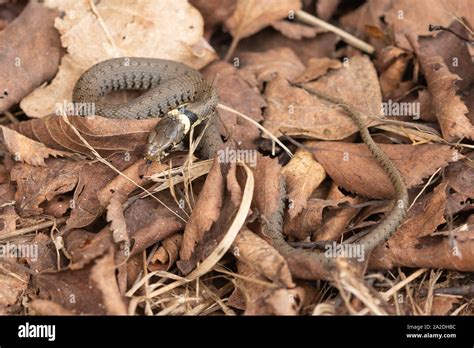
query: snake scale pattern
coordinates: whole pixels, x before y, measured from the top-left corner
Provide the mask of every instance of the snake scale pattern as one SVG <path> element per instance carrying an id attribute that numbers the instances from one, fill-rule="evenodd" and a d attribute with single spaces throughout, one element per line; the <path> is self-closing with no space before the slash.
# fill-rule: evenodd
<path id="1" fill-rule="evenodd" d="M 218 102 L 217 93 L 210 83 L 203 78 L 198 71 L 178 62 L 162 59 L 125 57 L 106 60 L 93 66 L 81 75 L 73 90 L 73 103 L 93 103 L 97 115 L 113 119 L 141 119 L 163 117 L 154 131 L 150 133 L 148 144 L 145 156 L 150 160 L 160 160 L 182 141 L 189 129 L 212 116 Z M 120 90 L 136 90 L 147 91 L 140 96 L 123 104 L 113 104 L 105 102 L 103 97 L 112 92 Z"/>

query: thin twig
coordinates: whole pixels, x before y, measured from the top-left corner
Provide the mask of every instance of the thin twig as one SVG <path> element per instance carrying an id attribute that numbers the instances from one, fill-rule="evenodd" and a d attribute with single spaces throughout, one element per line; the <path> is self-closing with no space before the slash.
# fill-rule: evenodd
<path id="1" fill-rule="evenodd" d="M 70 216 L 65 216 L 67 217 L 64 217 L 48 221 L 31 226 L 19 229 L 10 233 L 5 234 L 0 236 L 0 241 L 3 240 L 11 238 L 16 236 L 23 235 L 28 233 L 37 231 L 38 230 L 56 225 L 62 224 L 62 223 L 66 222 L 69 217 Z"/>
<path id="2" fill-rule="evenodd" d="M 99 23 L 105 34 L 113 49 L 114 53 L 114 57 L 118 57 L 119 56 L 117 47 L 108 28 L 99 12 L 96 7 L 93 0 L 89 0 L 89 4 L 93 13 L 94 13 L 97 18 Z"/>
<path id="3" fill-rule="evenodd" d="M 293 158 L 293 155 L 291 151 L 274 135 L 257 122 L 248 116 L 234 109 L 223 104 L 218 103 L 218 107 L 226 111 L 232 112 L 233 113 L 243 118 L 254 125 L 258 128 L 264 133 L 268 135 L 275 143 L 279 144 L 282 149 L 291 157 L 289 158 Z"/>
<path id="4" fill-rule="evenodd" d="M 8 110 L 4 112 L 4 113 L 8 120 L 15 124 L 18 123 L 19 123 L 19 121 L 15 116 L 15 115 L 10 112 Z"/>
<path id="5" fill-rule="evenodd" d="M 441 169 L 441 167 L 440 167 L 431 175 L 428 181 L 424 186 L 423 188 L 414 199 L 410 206 L 409 206 L 408 210 L 410 210 L 418 199 L 430 184 L 434 177 Z"/>
<path id="6" fill-rule="evenodd" d="M 314 26 L 321 27 L 341 37 L 341 39 L 350 45 L 356 48 L 369 54 L 373 54 L 375 52 L 375 48 L 371 45 L 361 40 L 345 31 L 326 22 L 306 12 L 298 9 L 295 13 L 295 18 L 303 23 L 308 24 Z"/>

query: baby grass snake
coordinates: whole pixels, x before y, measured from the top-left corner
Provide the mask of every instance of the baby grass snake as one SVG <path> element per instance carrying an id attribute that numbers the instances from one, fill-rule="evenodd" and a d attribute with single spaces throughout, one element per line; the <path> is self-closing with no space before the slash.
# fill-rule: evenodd
<path id="1" fill-rule="evenodd" d="M 212 116 L 218 102 L 217 93 L 210 83 L 201 77 L 199 72 L 181 63 L 164 59 L 123 57 L 106 60 L 98 63 L 82 74 L 75 86 L 73 92 L 73 102 L 78 105 L 85 103 L 93 105 L 97 115 L 113 119 L 141 119 L 161 117 L 163 118 L 149 136 L 145 156 L 149 160 L 160 160 L 165 156 L 182 141 L 191 128 L 208 119 Z M 105 95 L 118 90 L 139 90 L 147 92 L 132 100 L 121 104 L 106 103 L 103 99 Z"/>
<path id="2" fill-rule="evenodd" d="M 163 117 L 149 137 L 145 157 L 150 160 L 160 160 L 182 141 L 189 129 L 212 116 L 218 103 L 217 93 L 210 83 L 203 79 L 199 72 L 183 64 L 169 60 L 148 58 L 130 58 L 126 57 L 106 60 L 91 67 L 80 77 L 74 88 L 72 100 L 76 103 L 94 103 L 96 115 L 116 119 L 139 119 Z M 395 190 L 396 203 L 387 217 L 372 230 L 358 241 L 367 254 L 378 245 L 389 239 L 399 226 L 406 215 L 408 200 L 407 190 L 399 172 L 392 162 L 373 140 L 360 114 L 341 100 L 311 89 L 303 87 L 309 92 L 324 100 L 339 106 L 349 115 L 358 127 L 363 141 L 372 153 L 375 159 L 388 175 Z M 332 278 L 327 267 L 335 264 L 335 258 L 327 257 L 324 253 L 292 248 L 286 241 L 281 233 L 283 204 L 275 217 L 274 228 L 268 228 L 267 232 L 275 248 L 287 258 L 293 274 L 300 278 L 312 279 L 317 278 Z M 122 104 L 111 104 L 103 101 L 104 96 L 116 90 L 142 90 L 146 92 L 138 98 Z"/>

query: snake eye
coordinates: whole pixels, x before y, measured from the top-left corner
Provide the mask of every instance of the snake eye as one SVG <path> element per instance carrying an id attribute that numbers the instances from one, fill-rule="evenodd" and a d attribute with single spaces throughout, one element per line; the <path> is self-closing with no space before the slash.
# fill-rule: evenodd
<path id="1" fill-rule="evenodd" d="M 169 144 L 166 148 L 165 151 L 168 152 L 169 152 L 173 149 L 174 145 L 173 144 Z"/>

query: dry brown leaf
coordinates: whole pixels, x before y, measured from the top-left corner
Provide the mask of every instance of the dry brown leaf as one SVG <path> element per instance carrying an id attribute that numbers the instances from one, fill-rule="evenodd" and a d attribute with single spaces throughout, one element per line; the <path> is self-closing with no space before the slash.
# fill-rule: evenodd
<path id="1" fill-rule="evenodd" d="M 108 182 L 105 186 L 101 187 L 97 195 L 97 196 L 102 207 L 106 207 L 114 194 L 118 193 L 121 197 L 126 197 L 137 188 L 137 184 L 142 186 L 146 181 L 145 176 L 146 178 L 147 173 L 158 173 L 169 169 L 169 164 L 154 162 L 147 168 L 146 163 L 143 157 L 125 169 L 122 169 L 122 175 L 116 175 L 114 179 Z M 177 161 L 181 164 L 181 161 Z"/>
<path id="2" fill-rule="evenodd" d="M 84 227 L 95 221 L 102 213 L 107 205 L 102 205 L 98 197 L 98 192 L 117 174 L 107 166 L 99 162 L 96 162 L 82 167 L 78 174 L 79 174 L 78 182 L 72 198 L 70 202 L 70 208 L 72 208 L 66 227 L 67 230 Z"/>
<path id="3" fill-rule="evenodd" d="M 250 207 L 252 199 L 251 193 L 253 192 L 253 179 L 247 175 L 247 179 L 246 186 L 250 179 L 251 185 L 251 189 L 247 188 L 247 195 L 244 200 L 243 192 L 237 179 L 237 166 L 235 162 L 229 164 L 220 162 L 217 158 L 215 163 L 221 167 L 217 172 L 222 178 L 225 174 L 225 181 L 221 182 L 220 178 L 213 178 L 209 179 L 209 173 L 203 188 L 199 194 L 198 203 L 201 199 L 206 200 L 207 205 L 204 209 L 204 202 L 197 211 L 197 203 L 191 217 L 200 215 L 204 216 L 208 215 L 209 203 L 212 203 L 211 210 L 217 209 L 216 202 L 220 205 L 216 214 L 216 220 L 203 221 L 210 227 L 205 226 L 195 233 L 200 237 L 189 260 L 183 259 L 177 262 L 178 267 L 184 274 L 188 274 L 197 264 L 203 260 L 203 264 L 207 261 L 207 268 L 216 263 L 218 259 L 212 259 L 219 256 L 224 251 L 223 246 L 230 248 L 231 244 L 240 230 L 246 218 L 249 213 L 249 209 L 241 210 L 244 205 Z M 216 188 L 211 188 L 206 191 L 206 185 L 216 185 Z M 190 223 L 187 224 L 183 241 L 183 248 L 187 229 Z M 239 221 L 239 225 L 234 225 L 235 221 Z M 204 191 L 207 195 L 201 195 Z M 250 172 L 250 170 L 246 168 L 246 171 Z M 238 217 L 235 212 L 239 213 Z"/>
<path id="4" fill-rule="evenodd" d="M 243 280 L 239 280 L 239 284 L 241 284 L 238 288 L 242 293 L 245 300 L 245 315 L 295 315 L 297 314 L 304 299 L 304 291 L 300 288 L 291 289 L 281 288 L 271 288 L 251 281 Z M 247 278 L 258 280 L 263 280 L 265 279 L 245 263 L 239 262 L 237 263 L 239 274 Z"/>
<path id="5" fill-rule="evenodd" d="M 347 203 L 348 199 L 346 198 L 332 200 L 314 199 L 308 200 L 306 208 L 298 215 L 294 218 L 289 218 L 285 219 L 283 231 L 286 235 L 293 236 L 301 240 L 305 240 L 305 238 L 314 234 L 319 230 L 322 225 L 323 219 L 323 213 L 326 208 L 339 208 L 339 205 L 343 203 Z"/>
<path id="6" fill-rule="evenodd" d="M 297 11 L 301 6 L 301 2 L 298 0 L 287 0 L 283 1 L 273 0 L 269 0 L 264 2 L 253 0 L 237 0 L 237 6 L 231 18 L 226 21 L 226 25 L 234 38 L 242 38 L 247 37 L 259 31 L 263 28 L 280 19 L 287 17 L 290 11 Z"/>
<path id="7" fill-rule="evenodd" d="M 455 82 L 459 89 L 459 94 L 469 111 L 467 116 L 472 124 L 474 124 L 474 98 L 471 97 L 472 93 L 472 87 L 474 84 L 474 69 L 472 69 L 472 63 L 474 56 L 472 53 L 472 45 L 466 44 L 465 41 L 447 31 L 442 31 L 434 37 L 419 37 L 418 40 L 420 46 L 420 50 L 426 55 L 441 56 L 451 73 L 458 75 L 461 79 Z M 471 34 L 466 26 L 462 23 L 458 21 L 454 21 L 449 29 L 463 37 L 469 38 Z"/>
<path id="8" fill-rule="evenodd" d="M 236 4 L 236 0 L 190 0 L 189 2 L 199 10 L 204 19 L 205 25 L 205 36 L 208 41 L 211 37 L 214 29 L 224 22 L 226 19 L 230 17 L 235 9 Z"/>
<path id="9" fill-rule="evenodd" d="M 350 117 L 333 105 L 323 101 L 299 88 L 293 87 L 283 78 L 279 76 L 268 83 L 265 91 L 268 107 L 265 111 L 265 119 L 264 126 L 272 133 L 278 136 L 283 132 L 288 135 L 309 137 L 327 140 L 339 140 L 347 137 L 358 130 Z M 351 58 L 347 67 L 331 71 L 316 81 L 307 84 L 307 86 L 343 100 L 362 112 L 362 115 L 379 115 L 382 98 L 376 72 L 370 60 L 365 55 Z M 366 120 L 368 126 L 376 124 L 378 122 Z"/>
<path id="10" fill-rule="evenodd" d="M 127 232 L 127 227 L 123 211 L 123 204 L 124 198 L 118 195 L 114 195 L 111 199 L 107 208 L 107 221 L 110 222 L 110 230 L 111 228 L 113 238 L 115 243 L 126 242 L 130 241 Z"/>
<path id="11" fill-rule="evenodd" d="M 468 23 L 474 23 L 474 13 L 471 0 L 446 0 L 442 1 L 420 0 L 415 2 L 408 0 L 393 0 L 390 9 L 384 14 L 386 23 L 393 28 L 395 39 L 395 44 L 401 48 L 410 50 L 411 46 L 407 40 L 406 35 L 430 35 L 429 28 L 430 24 L 448 27 L 455 18 L 460 18 L 466 15 Z M 372 1 L 373 4 L 378 1 Z"/>
<path id="12" fill-rule="evenodd" d="M 5 165 L 4 164 L 0 164 L 0 185 L 4 185 L 8 184 L 9 180 L 9 177 L 7 169 Z M 1 204 L 5 203 L 2 201 L 5 199 L 3 195 L 0 195 L 1 198 L 2 196 L 2 199 L 0 199 L 0 204 Z"/>
<path id="13" fill-rule="evenodd" d="M 316 4 L 316 12 L 320 18 L 326 21 L 328 21 L 332 16 L 336 10 L 340 2 L 340 0 L 318 0 Z"/>
<path id="14" fill-rule="evenodd" d="M 79 177 L 79 181 L 74 194 L 74 198 L 71 215 L 67 222 L 67 230 L 71 229 L 83 227 L 88 225 L 94 221 L 102 214 L 114 195 L 119 195 L 122 197 L 126 197 L 136 189 L 137 185 L 143 185 L 147 180 L 148 173 L 160 173 L 169 168 L 168 164 L 154 162 L 151 166 L 146 166 L 140 150 L 136 153 L 126 153 L 125 156 L 119 153 L 106 159 L 115 167 L 120 170 L 123 175 L 119 175 L 113 170 L 107 166 L 101 163 L 94 163 L 82 169 Z M 173 160 L 174 165 L 179 166 L 183 163 L 184 158 L 179 157 Z"/>
<path id="15" fill-rule="evenodd" d="M 8 307 L 16 303 L 19 299 L 23 292 L 27 289 L 29 277 L 26 273 L 19 271 L 17 268 L 2 262 L 0 265 L 0 310 L 4 315 L 7 310 L 8 312 Z"/>
<path id="16" fill-rule="evenodd" d="M 60 305 L 54 302 L 47 300 L 39 299 L 35 299 L 29 303 L 29 307 L 33 312 L 32 314 L 36 315 L 45 316 L 65 316 L 75 314 L 71 311 L 66 309 Z"/>
<path id="17" fill-rule="evenodd" d="M 406 38 L 406 34 L 413 34 L 418 36 L 425 35 L 431 35 L 429 28 L 430 24 L 448 27 L 455 18 L 467 17 L 467 23 L 474 23 L 472 5 L 469 0 L 455 0 L 437 1 L 425 0 L 417 1 L 416 4 L 409 0 L 368 0 L 356 10 L 349 13 L 341 18 L 341 23 L 345 29 L 355 33 L 359 37 L 366 40 L 378 49 L 380 49 L 386 46 L 386 41 L 389 40 L 399 47 L 406 50 L 411 50 L 411 47 Z M 375 28 L 385 34 L 382 41 L 379 37 L 370 36 L 370 31 L 365 30 L 367 27 Z"/>
<path id="18" fill-rule="evenodd" d="M 445 180 L 449 188 L 446 206 L 447 204 L 447 211 L 451 214 L 455 214 L 459 212 L 474 210 L 474 170 L 471 164 L 473 153 L 471 152 L 465 156 L 467 156 L 466 160 L 453 163 L 446 169 Z"/>
<path id="19" fill-rule="evenodd" d="M 305 209 L 292 220 L 289 216 L 285 216 L 283 230 L 285 235 L 296 237 L 299 240 L 305 240 L 308 236 L 313 236 L 312 241 L 337 240 L 345 230 L 346 226 L 350 219 L 356 215 L 359 209 L 341 206 L 345 204 L 356 204 L 361 200 L 357 197 L 352 197 L 344 194 L 338 189 L 337 185 L 333 183 L 331 189 L 327 195 L 322 198 L 313 197 L 308 200 Z"/>
<path id="20" fill-rule="evenodd" d="M 17 2 L 11 2 L 7 0 L 1 0 L 0 3 L 3 6 L 0 10 L 0 22 L 2 22 L 4 26 L 0 30 L 2 30 L 10 23 L 16 18 L 17 18 L 24 9 L 26 7 L 27 3 Z"/>
<path id="21" fill-rule="evenodd" d="M 50 157 L 63 157 L 71 156 L 75 155 L 69 152 L 55 150 L 47 147 L 41 143 L 30 139 L 19 133 L 4 126 L 0 126 L 2 141 L 10 153 L 14 156 L 16 161 L 20 161 L 35 166 L 45 166 L 44 159 Z"/>
<path id="22" fill-rule="evenodd" d="M 393 200 L 383 200 L 381 201 L 373 201 L 369 203 L 366 207 L 362 209 L 353 222 L 352 227 L 354 229 L 363 229 L 369 227 L 371 227 L 376 224 L 380 221 L 380 216 L 387 215 L 390 211 L 393 205 Z"/>
<path id="23" fill-rule="evenodd" d="M 95 285 L 102 293 L 103 302 L 108 315 L 123 315 L 127 314 L 127 309 L 119 290 L 115 273 L 117 267 L 114 261 L 114 250 L 112 247 L 107 254 L 96 262 L 93 268 L 92 267 L 90 278 Z"/>
<path id="24" fill-rule="evenodd" d="M 34 167 L 27 164 L 17 163 L 11 171 L 11 179 L 17 183 L 17 191 L 15 195 L 15 199 L 17 203 L 17 207 L 22 214 L 29 215 L 37 215 L 42 213 L 43 209 L 40 204 L 55 197 L 57 195 L 72 191 L 76 186 L 79 176 L 80 170 L 87 162 L 73 162 L 60 159 L 46 159 L 47 167 Z"/>
<path id="25" fill-rule="evenodd" d="M 240 310 L 245 310 L 246 306 L 244 296 L 240 288 L 236 287 L 235 287 L 232 293 L 229 297 L 226 305 L 236 308 Z M 246 267 L 246 265 L 243 266 Z"/>
<path id="26" fill-rule="evenodd" d="M 216 222 L 219 216 L 223 202 L 224 188 L 224 178 L 221 169 L 221 165 L 216 157 L 214 161 L 205 183 L 200 193 L 192 214 L 186 226 L 183 238 L 182 247 L 180 251 L 180 258 L 183 260 L 188 260 L 194 251 L 197 242 L 201 240 L 206 232 L 210 230 L 212 224 Z"/>
<path id="27" fill-rule="evenodd" d="M 126 285 L 126 289 L 129 289 L 134 285 L 138 278 L 142 273 L 144 268 L 143 263 L 144 265 L 143 254 L 137 254 L 132 257 L 129 257 L 126 264 L 127 270 L 126 268 L 127 278 Z"/>
<path id="28" fill-rule="evenodd" d="M 274 291 L 269 297 L 265 299 L 265 306 L 270 308 L 269 314 L 278 315 L 297 315 L 301 308 L 301 304 L 303 303 L 305 295 L 303 288 L 285 289 L 281 288 Z M 254 310 L 247 310 L 245 314 L 248 315 L 260 314 L 260 309 L 254 314 Z"/>
<path id="29" fill-rule="evenodd" d="M 186 219 L 183 210 L 168 192 L 162 192 L 157 195 L 162 204 L 151 198 L 141 199 L 136 201 L 129 207 L 125 210 L 125 219 L 128 230 L 128 234 L 132 245 L 131 256 L 142 252 L 147 248 L 177 232 L 184 230 Z"/>
<path id="30" fill-rule="evenodd" d="M 70 269 L 48 274 L 37 278 L 37 282 L 40 298 L 50 300 L 75 314 L 126 314 L 126 310 L 118 289 L 116 282 L 115 273 L 116 267 L 113 258 L 112 247 L 104 250 L 109 253 L 104 257 L 100 258 L 96 258 L 96 262 L 92 262 L 85 266 L 78 269 Z"/>
<path id="31" fill-rule="evenodd" d="M 459 303 L 460 301 L 459 299 L 455 297 L 441 296 L 435 296 L 433 299 L 432 307 L 430 315 L 439 316 L 444 316 L 449 315 L 455 305 Z"/>
<path id="32" fill-rule="evenodd" d="M 434 108 L 433 110 L 432 100 L 430 95 L 427 89 L 423 89 L 418 92 L 418 97 L 417 101 L 420 105 L 420 119 L 424 121 L 431 122 L 437 122 L 436 114 Z"/>
<path id="33" fill-rule="evenodd" d="M 257 166 L 253 170 L 255 178 L 255 190 L 253 198 L 253 203 L 257 210 L 258 214 L 262 216 L 268 224 L 267 229 L 275 231 L 281 231 L 283 214 L 283 199 L 282 195 L 285 193 L 284 188 L 284 181 L 281 172 L 281 167 L 276 158 L 272 159 L 268 157 L 264 157 L 259 154 L 257 158 Z"/>
<path id="34" fill-rule="evenodd" d="M 264 82 L 267 82 L 273 79 L 277 73 L 290 81 L 294 80 L 297 77 L 304 71 L 305 67 L 296 55 L 290 48 L 283 47 L 265 52 L 252 53 L 254 52 L 242 53 L 239 57 L 241 65 L 240 70 L 250 84 L 256 86 L 262 86 Z"/>
<path id="35" fill-rule="evenodd" d="M 5 234 L 10 234 L 10 233 L 15 231 L 16 229 L 16 220 L 18 219 L 18 215 L 16 214 L 14 206 L 9 205 L 0 209 L 0 235 Z"/>
<path id="36" fill-rule="evenodd" d="M 16 229 L 16 222 L 18 218 L 18 215 L 16 214 L 14 206 L 10 205 L 11 206 L 6 206 L 0 209 L 0 236 L 14 232 Z M 1 190 L 0 188 L 0 192 L 1 194 Z M 13 201 L 13 199 L 10 200 Z"/>
<path id="37" fill-rule="evenodd" d="M 300 40 L 304 38 L 314 38 L 319 33 L 326 32 L 325 29 L 309 26 L 298 23 L 292 22 L 285 20 L 279 20 L 281 21 L 276 21 L 271 24 L 274 29 L 278 31 L 283 35 L 288 38 L 295 40 Z"/>
<path id="38" fill-rule="evenodd" d="M 233 206 L 237 207 L 241 204 L 243 197 L 243 193 L 241 188 L 240 183 L 237 177 L 237 166 L 234 164 L 232 164 L 226 176 L 227 194 L 228 192 L 229 199 Z"/>
<path id="39" fill-rule="evenodd" d="M 394 62 L 400 57 L 408 54 L 406 51 L 399 48 L 395 46 L 389 45 L 380 50 L 380 52 L 374 62 L 374 64 L 376 67 L 378 71 L 383 71 L 387 69 Z"/>
<path id="40" fill-rule="evenodd" d="M 67 211 L 71 208 L 72 202 L 70 198 L 70 197 L 65 194 L 64 195 L 60 195 L 56 196 L 50 201 L 47 202 L 44 209 L 44 213 L 47 215 L 52 216 L 56 218 L 59 218 L 65 215 Z"/>
<path id="41" fill-rule="evenodd" d="M 214 59 L 215 54 L 212 48 L 203 38 L 203 21 L 199 12 L 186 1 L 163 0 L 158 2 L 148 2 L 118 3 L 112 0 L 102 0 L 95 6 L 109 32 L 113 43 L 109 39 L 100 21 L 91 9 L 89 2 L 66 1 L 46 0 L 48 7 L 56 8 L 65 13 L 63 17 L 56 19 L 55 26 L 61 34 L 61 42 L 68 52 L 63 58 L 57 75 L 49 85 L 36 90 L 21 102 L 21 108 L 31 117 L 41 117 L 53 113 L 57 104 L 71 100 L 72 90 L 81 73 L 97 62 L 114 57 L 129 56 L 163 58 L 183 62 L 195 68 L 201 68 Z"/>
<path id="42" fill-rule="evenodd" d="M 13 22 L 0 32 L 0 46 L 2 50 L 0 58 L 0 80 L 2 84 L 0 88 L 0 113 L 4 112 L 21 100 L 35 88 L 52 78 L 57 71 L 60 59 L 63 53 L 58 34 L 53 25 L 58 12 L 48 9 L 42 4 L 32 1 L 25 8 L 21 14 Z"/>
<path id="43" fill-rule="evenodd" d="M 53 242 L 49 236 L 42 233 L 38 233 L 34 238 L 34 239 L 23 244 L 32 250 L 37 250 L 36 255 L 25 255 L 22 257 L 22 261 L 25 261 L 29 266 L 32 271 L 39 273 L 45 271 L 52 271 L 57 270 L 58 265 L 57 252 Z"/>
<path id="44" fill-rule="evenodd" d="M 316 81 L 307 84 L 308 87 L 315 89 L 334 97 L 341 99 L 358 110 L 364 115 L 379 116 L 382 97 L 376 71 L 374 66 L 368 56 L 364 55 L 358 55 L 343 61 L 343 68 L 331 71 Z M 368 126 L 372 122 L 367 122 Z"/>
<path id="45" fill-rule="evenodd" d="M 42 299 L 50 300 L 55 303 L 72 312 L 76 315 L 102 315 L 106 314 L 106 310 L 103 300 L 103 294 L 90 277 L 92 269 L 94 268 L 94 262 L 81 269 L 75 270 L 65 270 L 54 273 L 49 273 L 43 277 L 38 277 L 36 281 L 39 292 L 38 296 Z"/>
<path id="46" fill-rule="evenodd" d="M 325 214 L 323 222 L 320 228 L 318 228 L 312 236 L 312 240 L 317 241 L 327 241 L 338 240 L 346 232 L 346 228 L 351 220 L 356 216 L 360 209 L 348 206 L 335 209 L 328 209 L 327 214 Z M 356 205 L 363 202 L 359 196 L 354 197 L 343 194 L 337 185 L 333 183 L 328 198 L 330 200 L 340 200 L 345 199 L 348 205 Z"/>
<path id="47" fill-rule="evenodd" d="M 389 10 L 394 0 L 368 0 L 355 10 L 350 12 L 341 18 L 340 22 L 343 28 L 354 34 L 359 38 L 367 41 L 378 49 L 380 49 L 386 46 L 386 42 L 378 37 L 371 36 L 369 31 L 367 31 L 367 27 L 375 29 L 381 32 L 385 32 L 385 25 L 383 19 L 384 14 Z"/>
<path id="48" fill-rule="evenodd" d="M 320 142 L 313 144 L 313 153 L 316 159 L 324 168 L 329 176 L 340 186 L 351 192 L 354 192 L 363 196 L 373 198 L 392 198 L 394 194 L 392 185 L 384 170 L 380 167 L 364 144 L 356 144 L 336 142 Z M 405 183 L 408 188 L 421 184 L 424 178 L 434 173 L 438 168 L 447 166 L 449 162 L 455 162 L 463 157 L 447 145 L 427 144 L 415 146 L 409 145 L 379 144 L 379 146 L 400 171 Z"/>
<path id="49" fill-rule="evenodd" d="M 446 200 L 446 184 L 442 183 L 436 187 L 434 191 L 424 199 L 416 203 L 401 226 L 388 242 L 376 248 L 370 258 L 369 266 L 373 268 L 390 269 L 394 267 L 413 267 L 440 268 L 471 272 L 474 271 L 474 250 L 471 243 L 474 238 L 473 231 L 459 229 L 454 237 L 457 242 L 454 247 L 447 236 L 431 235 L 438 227 L 446 221 L 444 217 Z"/>
<path id="50" fill-rule="evenodd" d="M 266 105 L 265 101 L 262 97 L 257 89 L 244 80 L 241 72 L 231 65 L 222 61 L 218 61 L 209 66 L 203 71 L 203 75 L 209 80 L 215 80 L 215 87 L 218 92 L 220 103 L 224 104 L 250 117 L 257 122 L 263 121 L 262 110 Z M 257 146 L 253 143 L 259 138 L 260 134 L 258 129 L 247 121 L 238 116 L 233 113 L 218 109 L 218 115 L 217 120 L 220 134 L 224 135 L 227 138 L 232 138 L 238 144 L 239 148 L 248 149 L 253 149 Z M 245 103 L 241 102 L 245 99 Z"/>
<path id="51" fill-rule="evenodd" d="M 330 57 L 335 50 L 335 46 L 339 39 L 337 36 L 332 33 L 323 33 L 318 35 L 314 38 L 304 38 L 300 40 L 293 40 L 286 37 L 272 28 L 267 28 L 248 38 L 241 41 L 235 54 L 236 57 L 240 57 L 241 54 L 248 51 L 255 52 L 263 52 L 283 47 L 287 47 L 293 50 L 302 62 L 306 65 L 311 58 L 324 57 Z"/>
<path id="52" fill-rule="evenodd" d="M 100 155 L 108 157 L 117 152 L 121 152 L 123 157 L 131 161 L 137 152 L 141 155 L 149 132 L 159 121 L 155 119 L 145 120 L 113 120 L 101 117 L 87 117 L 69 116 L 68 120 L 88 143 L 97 150 Z M 66 123 L 62 117 L 58 117 L 53 115 L 39 119 L 35 119 L 14 124 L 11 128 L 29 138 L 37 141 L 52 149 L 61 150 L 67 150 L 87 155 L 91 155 L 91 151 L 77 135 L 71 127 Z"/>
<path id="53" fill-rule="evenodd" d="M 244 263 L 259 274 L 270 280 L 274 283 L 285 286 L 287 288 L 293 288 L 295 285 L 292 279 L 290 271 L 284 258 L 270 245 L 265 241 L 249 230 L 245 228 L 240 231 L 233 244 L 233 254 L 239 261 Z"/>
<path id="54" fill-rule="evenodd" d="M 153 271 L 160 270 L 165 270 L 167 271 L 174 265 L 178 258 L 181 245 L 182 241 L 182 234 L 174 234 L 162 240 L 162 244 L 154 254 L 152 255 L 150 263 L 148 266 L 149 269 Z"/>
<path id="55" fill-rule="evenodd" d="M 449 141 L 455 141 L 464 138 L 474 139 L 474 126 L 466 116 L 469 111 L 464 103 L 457 94 L 458 88 L 455 83 L 461 78 L 459 76 L 450 72 L 443 60 L 442 56 L 427 56 L 424 52 L 419 51 L 418 55 L 422 69 L 427 81 L 432 103 L 444 138 Z"/>
<path id="56" fill-rule="evenodd" d="M 321 165 L 315 161 L 311 153 L 301 149 L 296 152 L 294 157 L 290 161 L 282 170 L 282 174 L 285 178 L 286 182 L 287 194 L 290 201 L 289 215 L 292 220 L 307 206 L 307 201 L 315 189 L 323 182 L 326 177 L 326 173 Z"/>
<path id="57" fill-rule="evenodd" d="M 312 58 L 308 61 L 306 70 L 299 76 L 293 81 L 296 83 L 301 83 L 310 81 L 315 80 L 324 75 L 331 69 L 340 69 L 342 66 L 341 61 L 324 57 L 322 58 Z"/>
<path id="58" fill-rule="evenodd" d="M 232 16 L 225 21 L 225 25 L 232 35 L 233 37 L 233 43 L 228 53 L 232 53 L 232 46 L 235 46 L 240 39 L 244 38 L 256 33 L 272 23 L 288 16 L 290 12 L 300 9 L 301 5 L 301 0 L 269 0 L 265 1 L 255 0 L 238 0 L 237 5 Z"/>
<path id="59" fill-rule="evenodd" d="M 400 55 L 381 73 L 380 78 L 380 85 L 385 99 L 396 99 L 401 96 L 414 86 L 414 82 L 410 81 L 410 84 L 403 84 L 402 79 L 405 73 L 408 64 L 411 58 L 407 55 Z M 401 88 L 402 85 L 405 88 Z"/>
<path id="60" fill-rule="evenodd" d="M 446 173 L 446 181 L 450 188 L 461 194 L 463 194 L 465 198 L 474 198 L 474 169 L 471 162 L 474 155 L 473 151 L 472 153 L 466 154 L 466 160 L 453 163 L 447 168 Z"/>
<path id="61" fill-rule="evenodd" d="M 461 79 L 455 83 L 461 92 L 469 92 L 474 81 L 474 69 L 472 69 L 472 60 L 468 48 L 470 45 L 466 44 L 463 40 L 447 31 L 442 31 L 433 36 L 422 36 L 418 38 L 419 50 L 426 56 L 441 56 L 444 62 L 449 69 L 451 73 L 458 75 Z M 449 29 L 466 38 L 470 35 L 466 27 L 458 21 L 454 21 Z"/>
<path id="62" fill-rule="evenodd" d="M 105 254 L 113 244 L 112 234 L 108 226 L 97 233 L 88 232 L 84 230 L 78 229 L 70 231 L 64 238 L 65 246 L 68 254 L 71 258 L 71 262 L 70 269 L 80 269 L 91 262 L 93 260 Z"/>

